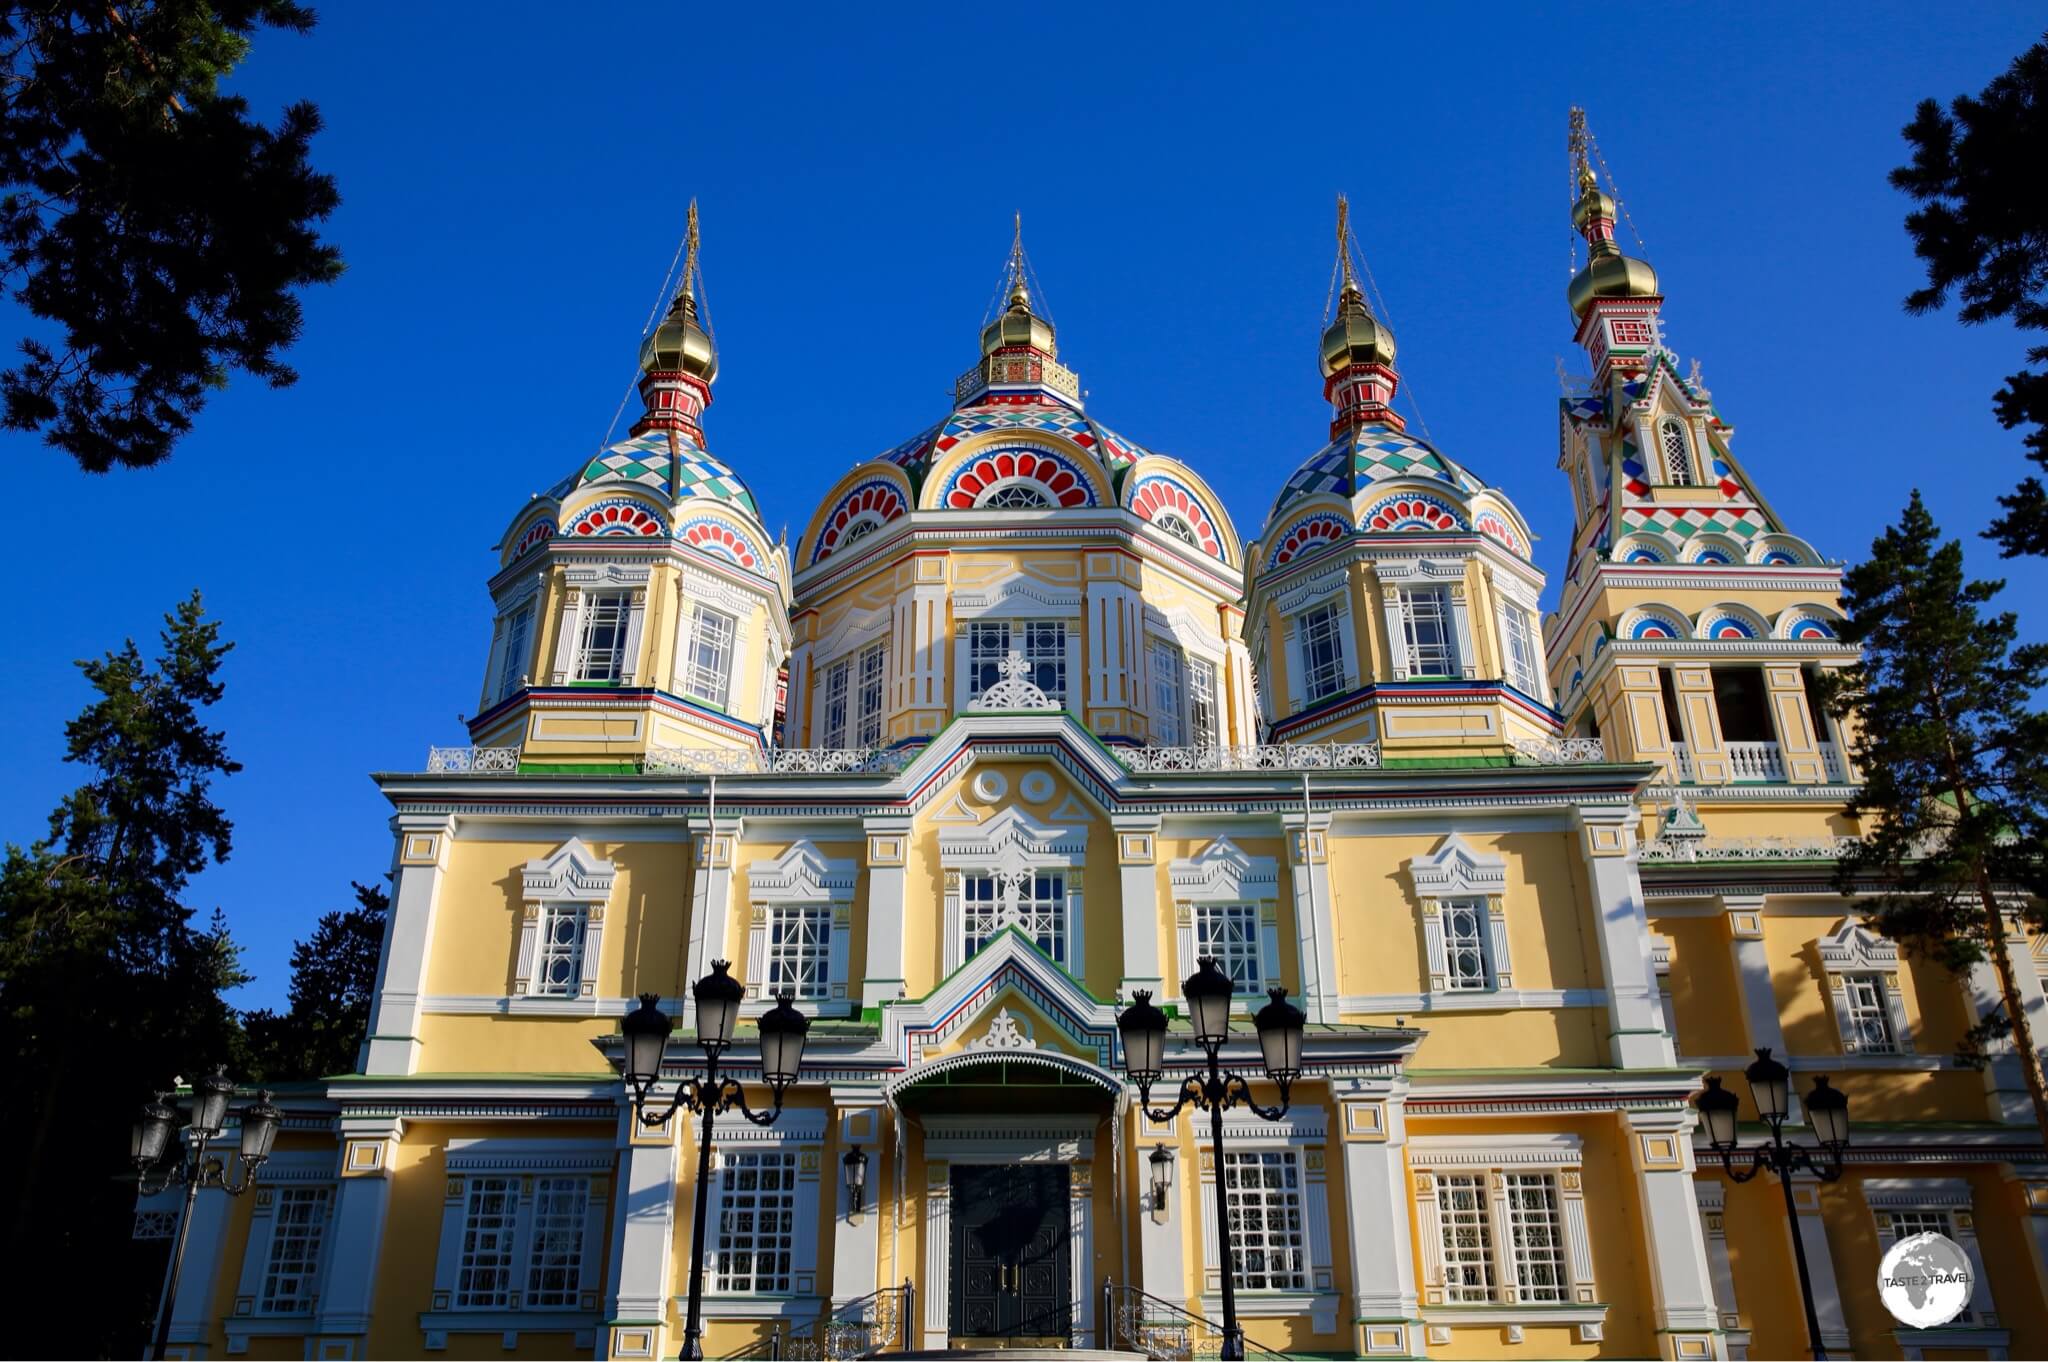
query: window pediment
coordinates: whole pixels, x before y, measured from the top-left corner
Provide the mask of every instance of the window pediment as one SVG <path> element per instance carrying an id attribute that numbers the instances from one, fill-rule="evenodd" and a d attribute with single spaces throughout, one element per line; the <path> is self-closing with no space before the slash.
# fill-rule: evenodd
<path id="1" fill-rule="evenodd" d="M 1019 808 L 1011 807 L 973 827 L 947 827 L 939 833 L 941 865 L 948 868 L 974 867 L 1009 872 L 1078 865 L 1086 853 L 1087 829 L 1041 823 Z"/>
<path id="2" fill-rule="evenodd" d="M 852 859 L 833 859 L 825 857 L 811 840 L 803 839 L 791 846 L 781 857 L 764 865 L 758 864 L 749 869 L 750 896 L 753 902 L 802 903 L 849 902 L 853 895 L 857 867 Z"/>
<path id="3" fill-rule="evenodd" d="M 1425 898 L 1477 896 L 1497 897 L 1505 893 L 1506 859 L 1497 855 L 1480 853 L 1456 833 L 1452 833 L 1430 854 L 1411 859 L 1408 868 L 1417 896 Z"/>
<path id="4" fill-rule="evenodd" d="M 1170 880 L 1176 902 L 1271 901 L 1277 896 L 1277 860 L 1272 857 L 1249 857 L 1228 838 L 1216 838 L 1196 857 L 1173 860 L 1169 867 Z"/>
<path id="5" fill-rule="evenodd" d="M 1078 590 L 1057 587 L 1021 574 L 1014 574 L 995 584 L 956 592 L 952 599 L 952 608 L 956 619 L 971 619 L 986 616 L 1009 618 L 1076 618 L 1082 613 L 1082 596 Z"/>
<path id="6" fill-rule="evenodd" d="M 1898 947 L 1854 919 L 1844 919 L 1833 932 L 1819 939 L 1816 945 L 1823 967 L 1831 973 L 1850 971 L 1897 971 L 1899 963 Z"/>
<path id="7" fill-rule="evenodd" d="M 572 838 L 546 858 L 529 861 L 523 869 L 523 896 L 530 901 L 562 901 L 601 902 L 609 897 L 616 873 L 613 862 L 598 858 L 580 838 Z"/>

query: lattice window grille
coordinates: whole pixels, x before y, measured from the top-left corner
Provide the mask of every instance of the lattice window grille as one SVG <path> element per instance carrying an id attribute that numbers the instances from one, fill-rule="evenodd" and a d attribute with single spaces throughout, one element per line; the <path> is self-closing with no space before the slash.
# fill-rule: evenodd
<path id="1" fill-rule="evenodd" d="M 139 1210 L 135 1212 L 133 1228 L 131 1237 L 135 1240 L 151 1240 L 168 1239 L 174 1236 L 178 1212 L 171 1210 Z"/>
<path id="2" fill-rule="evenodd" d="M 1246 1290 L 1303 1290 L 1309 1287 L 1307 1240 L 1298 1155 L 1293 1150 L 1225 1151 L 1223 1158 L 1227 1213 L 1238 1262 L 1238 1286 Z"/>
<path id="3" fill-rule="evenodd" d="M 770 910 L 767 934 L 767 992 L 772 995 L 792 989 L 798 999 L 817 1000 L 830 997 L 830 965 L 833 910 L 830 906 L 782 906 Z"/>
<path id="4" fill-rule="evenodd" d="M 1183 708 L 1185 703 L 1184 660 L 1180 649 L 1166 642 L 1154 640 L 1147 646 L 1153 690 L 1153 737 L 1157 746 L 1180 746 L 1185 739 Z"/>
<path id="5" fill-rule="evenodd" d="M 717 1185 L 718 1201 L 712 1222 L 715 1232 L 712 1268 L 715 1291 L 743 1294 L 785 1294 L 791 1292 L 796 1229 L 797 1154 L 792 1151 L 764 1150 L 721 1154 L 723 1164 Z"/>
<path id="6" fill-rule="evenodd" d="M 961 896 L 966 958 L 971 958 L 1005 927 L 1013 924 L 1056 963 L 1067 964 L 1067 920 L 1068 906 L 1065 873 L 1058 871 L 1026 871 L 1013 876 L 970 874 L 961 878 Z"/>
<path id="7" fill-rule="evenodd" d="M 1447 1174 L 1436 1178 L 1437 1202 L 1442 1246 L 1445 1298 L 1451 1303 L 1490 1303 L 1496 1300 L 1493 1236 L 1485 1174 Z"/>
<path id="8" fill-rule="evenodd" d="M 273 1226 L 258 1305 L 261 1314 L 284 1315 L 310 1314 L 313 1308 L 318 1271 L 331 1197 L 330 1188 L 284 1187 L 276 1193 Z"/>
<path id="9" fill-rule="evenodd" d="M 1013 483 L 998 488 L 984 496 L 978 504 L 982 508 L 1010 509 L 1049 509 L 1052 505 L 1044 493 L 1029 484 Z"/>
<path id="10" fill-rule="evenodd" d="M 1343 635 L 1343 611 L 1334 603 L 1317 607 L 1301 614 L 1297 623 L 1303 674 L 1303 692 L 1306 700 L 1312 703 L 1341 692 L 1346 685 L 1345 650 Z"/>
<path id="11" fill-rule="evenodd" d="M 1518 1302 L 1568 1302 L 1571 1296 L 1562 1211 L 1555 1176 L 1547 1173 L 1508 1173 L 1504 1175 L 1509 1248 Z"/>
<path id="12" fill-rule="evenodd" d="M 583 1177 L 543 1177 L 536 1179 L 525 1296 L 525 1305 L 535 1308 L 573 1308 L 578 1305 L 582 1282 L 585 1225 L 589 1206 L 590 1181 Z"/>
<path id="13" fill-rule="evenodd" d="M 1451 990 L 1485 990 L 1493 987 L 1494 973 L 1490 957 L 1490 929 L 1488 905 L 1486 899 L 1446 899 L 1441 902 L 1447 969 L 1447 984 Z"/>
<path id="14" fill-rule="evenodd" d="M 528 673 L 533 615 L 532 608 L 521 608 L 508 618 L 496 694 L 501 699 L 511 694 Z"/>
<path id="15" fill-rule="evenodd" d="M 1849 1021 L 1848 1050 L 1858 1054 L 1894 1053 L 1899 1049 L 1892 1024 L 1891 1005 L 1882 973 L 1848 974 L 1844 980 Z"/>
<path id="16" fill-rule="evenodd" d="M 1027 678 L 1051 700 L 1063 706 L 1066 699 L 1067 665 L 1066 626 L 1063 621 L 979 621 L 969 625 L 969 701 L 976 699 L 1003 679 L 999 668 L 1010 651 L 1017 651 L 1027 665 Z"/>
<path id="17" fill-rule="evenodd" d="M 621 678 L 626 663 L 625 646 L 631 610 L 631 598 L 628 592 L 599 592 L 587 594 L 581 620 L 575 677 L 581 681 L 615 682 Z"/>
<path id="18" fill-rule="evenodd" d="M 1677 419 L 1666 419 L 1659 425 L 1659 439 L 1667 481 L 1669 485 L 1687 486 L 1693 483 L 1689 443 L 1682 425 Z"/>
<path id="19" fill-rule="evenodd" d="M 858 723 L 855 735 L 857 747 L 873 747 L 880 743 L 882 735 L 887 652 L 885 644 L 875 644 L 860 654 L 857 694 Z"/>
<path id="20" fill-rule="evenodd" d="M 1153 520 L 1154 525 L 1173 537 L 1191 546 L 1199 547 L 1196 532 L 1188 521 L 1177 515 L 1162 513 Z"/>
<path id="21" fill-rule="evenodd" d="M 542 906 L 536 958 L 531 992 L 538 996 L 578 997 L 584 971 L 584 958 L 589 922 L 589 904 L 547 903 Z"/>
<path id="22" fill-rule="evenodd" d="M 1953 1241 L 1957 1239 L 1955 1223 L 1948 1211 L 1934 1208 L 1916 1208 L 1889 1211 L 1892 1243 L 1923 1233 L 1935 1233 Z M 1950 1323 L 1950 1327 L 1964 1327 L 1974 1323 L 1974 1313 L 1967 1305 Z"/>
<path id="23" fill-rule="evenodd" d="M 1410 676 L 1450 676 L 1458 674 L 1458 658 L 1448 593 L 1442 588 L 1403 589 L 1401 596 L 1403 630 Z"/>
<path id="24" fill-rule="evenodd" d="M 1198 659 L 1188 659 L 1186 673 L 1188 697 L 1188 741 L 1196 750 L 1205 751 L 1217 746 L 1216 670 L 1212 663 Z"/>
<path id="25" fill-rule="evenodd" d="M 682 677 L 684 694 L 722 707 L 727 702 L 737 625 L 736 617 L 698 603 L 695 607 Z"/>
<path id="26" fill-rule="evenodd" d="M 850 688 L 851 661 L 846 659 L 825 669 L 821 711 L 823 719 L 822 746 L 827 749 L 842 749 L 847 746 Z"/>
<path id="27" fill-rule="evenodd" d="M 1198 957 L 1215 957 L 1219 969 L 1231 979 L 1234 993 L 1256 996 L 1263 992 L 1265 978 L 1260 954 L 1261 916 L 1257 905 L 1231 904 L 1199 904 L 1195 910 L 1196 946 Z"/>
<path id="28" fill-rule="evenodd" d="M 514 1243 L 517 1230 L 517 1183 L 513 1177 L 470 1177 L 466 1190 L 466 1201 L 454 1305 L 462 1309 L 504 1309 L 510 1304 L 513 1295 Z"/>
<path id="29" fill-rule="evenodd" d="M 1506 605 L 1501 612 L 1504 629 L 1509 682 L 1527 695 L 1541 697 L 1535 630 L 1529 613 L 1516 605 Z"/>

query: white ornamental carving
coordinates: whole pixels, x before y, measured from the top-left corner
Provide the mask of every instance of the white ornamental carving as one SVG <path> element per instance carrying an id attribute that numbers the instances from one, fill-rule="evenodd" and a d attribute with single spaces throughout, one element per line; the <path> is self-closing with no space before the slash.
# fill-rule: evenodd
<path id="1" fill-rule="evenodd" d="M 1062 706 L 1029 680 L 1030 668 L 1020 652 L 1010 651 L 997 666 L 1001 679 L 968 704 L 967 709 L 973 711 L 1057 710 Z"/>
<path id="2" fill-rule="evenodd" d="M 1015 1050 L 1036 1050 L 1038 1046 L 1005 1007 L 996 1013 L 984 1035 L 967 1044 L 966 1049 Z"/>

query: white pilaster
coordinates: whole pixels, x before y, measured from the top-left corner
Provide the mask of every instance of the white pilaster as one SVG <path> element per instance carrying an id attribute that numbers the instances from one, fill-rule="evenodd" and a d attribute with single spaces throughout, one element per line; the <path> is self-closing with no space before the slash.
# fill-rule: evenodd
<path id="1" fill-rule="evenodd" d="M 1821 1212 L 1818 1181 L 1796 1177 L 1792 1186 L 1798 1234 L 1806 1256 L 1823 1346 L 1831 1357 L 1845 1358 L 1850 1356 L 1850 1338 L 1834 1265 Z"/>
<path id="2" fill-rule="evenodd" d="M 202 1189 L 191 1207 L 192 1222 L 177 1296 L 170 1306 L 171 1313 L 167 1341 L 168 1357 L 202 1357 L 212 1322 L 211 1316 L 217 1278 L 222 1266 L 229 1206 L 233 1198 L 218 1189 Z"/>
<path id="3" fill-rule="evenodd" d="M 673 1278 L 671 1247 L 674 1241 L 678 1174 L 677 1121 L 658 1129 L 641 1128 L 629 1104 L 621 1107 L 618 1132 L 619 1160 L 618 1186 L 611 1205 L 610 1248 L 605 1301 L 605 1328 L 600 1337 L 599 1358 L 664 1356 L 663 1338 Z"/>
<path id="4" fill-rule="evenodd" d="M 1781 1061 L 1788 1054 L 1776 996 L 1772 982 L 1763 926 L 1765 895 L 1722 895 L 1720 901 L 1738 977 L 1739 998 L 1749 1049 L 1769 1048 Z M 1797 1092 L 1792 1093 L 1789 1119 L 1796 1123 L 1804 1118 Z"/>
<path id="5" fill-rule="evenodd" d="M 1694 1178 L 1694 1193 L 1706 1246 L 1715 1302 L 1731 1362 L 1744 1362 L 1748 1354 L 1749 1331 L 1743 1327 L 1725 1228 L 1725 1184 L 1712 1178 Z"/>
<path id="6" fill-rule="evenodd" d="M 1095 1320 L 1098 1292 L 1092 1279 L 1094 1206 L 1093 1161 L 1077 1160 L 1069 1165 L 1069 1237 L 1071 1257 L 1072 1308 L 1069 1338 L 1075 1347 L 1095 1348 Z"/>
<path id="7" fill-rule="evenodd" d="M 689 954 L 680 1013 L 685 1025 L 694 1025 L 694 1001 L 688 991 L 690 984 L 710 973 L 712 960 L 730 959 L 727 943 L 731 904 L 732 865 L 741 827 L 739 820 L 718 819 L 715 826 L 708 817 L 692 817 L 689 821 L 692 844 L 692 873 L 690 905 Z"/>
<path id="8" fill-rule="evenodd" d="M 1627 1114 L 1633 1166 L 1642 1207 L 1642 1229 L 1647 1245 L 1654 1314 L 1663 1358 L 1726 1357 L 1711 1269 L 1696 1202 L 1691 1134 L 1697 1118 L 1689 1107 L 1674 1111 L 1637 1111 Z"/>
<path id="9" fill-rule="evenodd" d="M 1138 1106 L 1135 1088 L 1127 1088 L 1138 1142 L 1134 1150 L 1138 1191 L 1132 1202 L 1138 1207 L 1140 1239 L 1139 1289 L 1150 1295 L 1177 1303 L 1189 1298 L 1189 1282 L 1183 1259 L 1183 1220 L 1185 1199 L 1201 1192 L 1197 1161 L 1183 1157 L 1178 1138 L 1178 1121 L 1155 1126 Z M 1162 1143 L 1175 1160 L 1173 1180 L 1162 1212 L 1153 1211 L 1149 1158 L 1154 1148 Z"/>
<path id="10" fill-rule="evenodd" d="M 867 843 L 866 976 L 861 983 L 860 1006 L 864 1011 L 904 997 L 905 958 L 906 866 L 911 822 L 898 818 L 870 818 L 863 824 Z"/>
<path id="11" fill-rule="evenodd" d="M 420 1057 L 419 1027 L 420 1003 L 434 939 L 433 920 L 440 884 L 454 836 L 455 820 L 447 815 L 398 814 L 390 822 L 396 837 L 392 878 L 391 910 L 387 917 L 368 1034 L 358 1059 L 366 1075 L 396 1075 L 416 1073 Z"/>
<path id="12" fill-rule="evenodd" d="M 879 1285 L 879 1232 L 882 1220 L 880 1192 L 884 1162 L 881 1133 L 883 1109 L 877 1088 L 833 1088 L 833 1101 L 838 1137 L 838 1158 L 857 1145 L 868 1157 L 863 1203 L 852 1207 L 841 1168 L 834 1160 L 825 1169 L 835 1203 L 831 1305 L 834 1309 L 875 1291 Z"/>
<path id="13" fill-rule="evenodd" d="M 1327 841 L 1329 821 L 1327 814 L 1308 815 L 1296 814 L 1283 817 L 1288 850 L 1290 887 L 1293 897 L 1303 1007 L 1311 1022 L 1336 1022 L 1339 1015 L 1339 988 L 1333 905 L 1328 873 Z"/>
<path id="14" fill-rule="evenodd" d="M 1347 1200 L 1343 1213 L 1351 1260 L 1355 1329 L 1354 1346 L 1361 1355 L 1422 1355 L 1424 1348 L 1409 1210 L 1408 1177 L 1404 1155 L 1406 1079 L 1392 1084 L 1334 1083 Z"/>
<path id="15" fill-rule="evenodd" d="M 2012 1165 L 2003 1165 L 2000 1173 L 2021 1203 L 2022 1223 L 2029 1252 L 2029 1258 L 2041 1298 L 2048 1298 L 2048 1178 L 2044 1178 L 2037 1169 L 2028 1168 L 2024 1173 Z"/>
<path id="16" fill-rule="evenodd" d="M 1122 964 L 1119 996 L 1128 1000 L 1136 989 L 1147 989 L 1163 995 L 1164 983 L 1160 953 L 1161 921 L 1158 900 L 1157 834 L 1161 822 L 1157 817 L 1113 819 L 1119 854 L 1120 902 L 1118 906 L 1122 937 Z"/>
<path id="17" fill-rule="evenodd" d="M 341 1121 L 338 1175 L 317 1316 L 311 1323 L 308 1356 L 363 1358 L 374 1305 L 374 1292 L 391 1196 L 392 1167 L 404 1123 L 396 1119 L 343 1117 Z"/>
<path id="18" fill-rule="evenodd" d="M 948 1163 L 926 1160 L 925 1212 L 923 1235 L 925 1266 L 923 1301 L 923 1349 L 941 1350 L 947 1347 L 949 1317 L 951 1246 L 950 1213 L 950 1168 Z"/>
<path id="19" fill-rule="evenodd" d="M 1603 974 L 1607 984 L 1610 1056 L 1619 1068 L 1671 1068 L 1676 1062 L 1671 1038 L 1666 1034 L 1651 956 L 1651 941 L 1635 859 L 1634 823 L 1638 815 L 1632 804 L 1581 805 L 1576 810 Z"/>

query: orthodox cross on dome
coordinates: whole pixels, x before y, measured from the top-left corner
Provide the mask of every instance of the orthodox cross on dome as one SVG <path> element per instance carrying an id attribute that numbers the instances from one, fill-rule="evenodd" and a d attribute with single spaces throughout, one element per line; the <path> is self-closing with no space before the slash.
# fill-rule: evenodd
<path id="1" fill-rule="evenodd" d="M 980 363 L 955 380 L 955 407 L 978 405 L 1046 405 L 1055 402 L 1078 409 L 1081 393 L 1077 374 L 1057 362 L 1056 331 L 1049 318 L 1035 312 L 1032 300 L 1037 281 L 1022 242 L 1021 213 L 1013 214 L 1013 242 L 1005 264 L 996 315 L 982 327 Z"/>
<path id="2" fill-rule="evenodd" d="M 1057 710 L 1063 707 L 1030 680 L 1031 668 L 1020 652 L 1010 651 L 996 666 L 1001 679 L 968 703 L 967 710 L 981 712 L 1015 710 Z"/>
<path id="3" fill-rule="evenodd" d="M 1334 439 L 1359 426 L 1377 422 L 1401 431 L 1406 423 L 1390 406 L 1400 381 L 1393 365 L 1397 345 L 1392 332 L 1372 311 L 1353 271 L 1352 251 L 1356 243 L 1350 231 L 1347 196 L 1337 195 L 1337 262 L 1332 281 L 1342 280 L 1336 294 L 1336 313 L 1322 335 L 1321 367 L 1325 382 L 1325 397 L 1336 409 L 1331 431 Z"/>
<path id="4" fill-rule="evenodd" d="M 679 457 L 684 436 L 698 449 L 704 444 L 700 416 L 711 400 L 711 385 L 719 371 L 715 340 L 700 314 L 697 296 L 701 282 L 699 213 L 695 199 L 690 200 L 683 246 L 684 262 L 680 282 L 662 321 L 641 344 L 639 388 L 646 410 L 630 432 L 635 438 L 659 429 L 669 434 L 671 455 Z"/>

